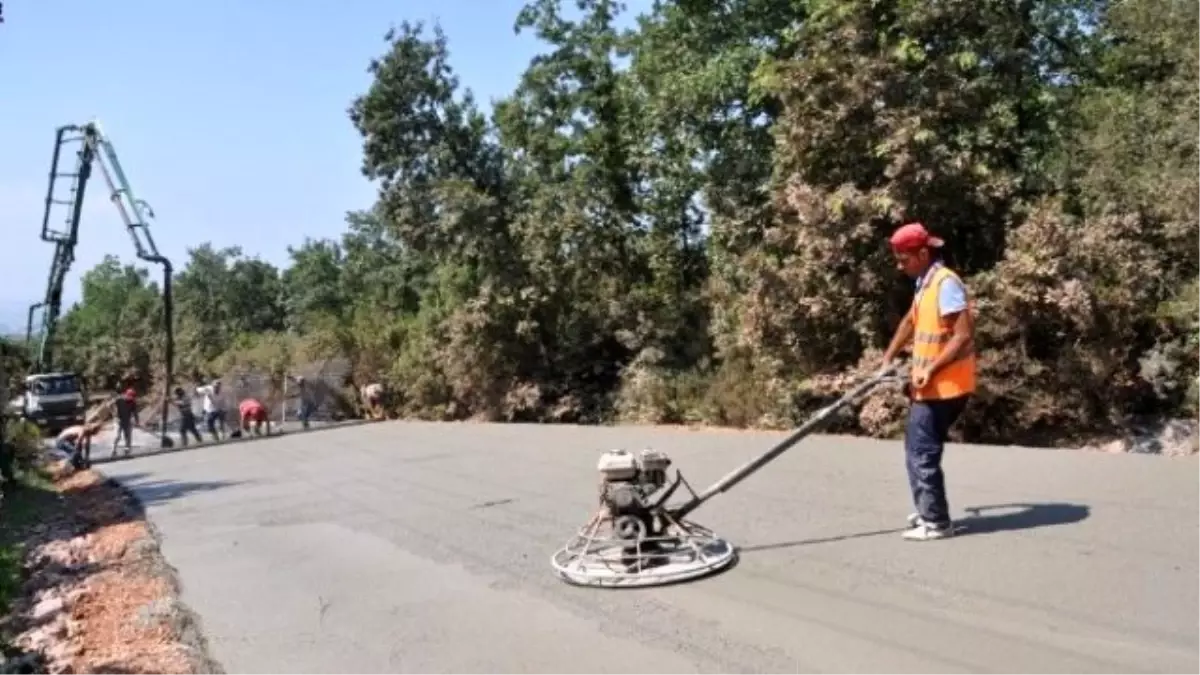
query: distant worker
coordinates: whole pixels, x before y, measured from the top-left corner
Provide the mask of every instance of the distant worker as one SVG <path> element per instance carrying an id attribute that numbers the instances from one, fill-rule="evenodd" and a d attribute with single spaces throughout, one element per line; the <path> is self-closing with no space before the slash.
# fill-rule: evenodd
<path id="1" fill-rule="evenodd" d="M 115 414 L 115 425 L 116 433 L 114 438 L 111 456 L 116 457 L 119 444 L 123 436 L 125 440 L 125 455 L 129 456 L 132 452 L 132 429 L 136 426 L 141 426 L 138 413 L 136 392 L 131 388 L 127 388 L 122 394 L 115 398 L 113 402 Z"/>
<path id="2" fill-rule="evenodd" d="M 191 398 L 186 395 L 186 390 L 182 387 L 176 387 L 174 391 L 174 398 L 173 402 L 179 413 L 180 419 L 180 429 L 181 445 L 185 447 L 188 445 L 188 433 L 194 435 L 197 442 L 203 442 L 197 427 L 196 418 Z"/>
<path id="3" fill-rule="evenodd" d="M 383 402 L 384 388 L 382 384 L 378 383 L 371 383 L 364 386 L 361 391 L 361 395 L 365 405 L 368 419 L 378 420 L 384 418 Z"/>
<path id="4" fill-rule="evenodd" d="M 209 434 L 217 441 L 221 440 L 221 432 L 227 432 L 228 428 L 225 417 L 224 405 L 221 399 L 221 384 L 220 380 L 214 380 L 210 385 L 197 387 L 196 393 L 202 397 L 202 409 Z"/>
<path id="5" fill-rule="evenodd" d="M 297 405 L 298 419 L 300 420 L 303 429 L 309 429 L 311 416 L 313 411 L 312 393 L 304 376 L 288 377 L 296 383 L 297 389 L 296 395 L 298 400 Z"/>
<path id="6" fill-rule="evenodd" d="M 961 414 L 976 388 L 976 356 L 973 337 L 973 318 L 966 287 L 959 276 L 944 265 L 939 254 L 944 241 L 930 235 L 920 223 L 910 223 L 896 230 L 890 241 L 898 269 L 915 281 L 915 296 L 910 309 L 901 321 L 882 358 L 885 368 L 903 347 L 912 345 L 909 391 L 911 402 L 905 437 L 908 479 L 916 512 L 909 516 L 910 529 L 901 536 L 914 541 L 938 540 L 954 534 L 946 493 L 942 461 L 949 430 Z"/>
<path id="7" fill-rule="evenodd" d="M 243 433 L 249 431 L 251 423 L 254 422 L 254 433 L 258 436 L 263 435 L 263 429 L 265 424 L 267 435 L 270 435 L 270 424 L 265 406 L 255 398 L 246 398 L 239 403 L 240 428 Z"/>
<path id="8" fill-rule="evenodd" d="M 92 422 L 69 427 L 60 432 L 55 441 L 55 449 L 66 455 L 72 466 L 77 469 L 84 469 L 90 465 L 91 438 L 97 434 L 103 426 L 103 422 Z"/>

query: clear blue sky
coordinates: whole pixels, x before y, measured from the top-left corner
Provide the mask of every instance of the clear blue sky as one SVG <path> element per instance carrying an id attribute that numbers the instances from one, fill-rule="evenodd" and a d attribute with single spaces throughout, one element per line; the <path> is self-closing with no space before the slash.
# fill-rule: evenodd
<path id="1" fill-rule="evenodd" d="M 161 251 L 182 266 L 188 248 L 210 240 L 216 246 L 241 245 L 247 253 L 285 265 L 287 246 L 311 237 L 338 236 L 344 229 L 344 212 L 370 206 L 375 190 L 360 173 L 360 139 L 344 113 L 354 97 L 369 87 L 366 64 L 386 48 L 381 36 L 400 20 L 439 22 L 447 34 L 454 69 L 483 105 L 508 93 L 541 45 L 528 33 L 516 36 L 511 28 L 523 0 L 348 0 L 212 0 L 200 3 L 163 0 L 3 0 L 5 21 L 0 27 L 0 259 L 5 281 L 0 287 L 0 328 L 23 331 L 27 306 L 41 298 L 53 248 L 38 238 L 56 126 L 98 119 L 111 139 L 134 190 L 156 213 L 151 228 Z M 132 245 L 98 175 L 89 185 L 76 259 L 66 288 L 66 304 L 78 299 L 80 275 L 110 253 L 133 261 Z M 649 0 L 631 0 L 624 24 L 649 7 Z"/>

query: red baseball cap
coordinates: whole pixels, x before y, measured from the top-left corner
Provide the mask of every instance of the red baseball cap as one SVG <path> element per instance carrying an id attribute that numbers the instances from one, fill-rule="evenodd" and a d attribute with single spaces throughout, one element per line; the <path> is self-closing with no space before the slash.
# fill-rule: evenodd
<path id="1" fill-rule="evenodd" d="M 937 237 L 932 236 L 920 222 L 912 222 L 904 225 L 897 229 L 890 238 L 890 244 L 895 250 L 909 251 L 919 249 L 927 246 L 937 248 L 944 245 L 944 241 Z"/>

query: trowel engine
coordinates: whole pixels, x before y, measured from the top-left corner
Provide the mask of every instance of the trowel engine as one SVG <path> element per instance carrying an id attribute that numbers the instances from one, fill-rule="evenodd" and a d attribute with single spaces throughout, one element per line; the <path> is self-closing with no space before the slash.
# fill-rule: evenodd
<path id="1" fill-rule="evenodd" d="M 613 531 L 617 538 L 632 542 L 659 535 L 665 526 L 660 511 L 661 506 L 674 490 L 668 486 L 667 470 L 671 464 L 671 459 L 661 451 L 647 449 L 636 455 L 624 450 L 610 450 L 600 457 L 598 464 L 601 479 L 600 488 L 600 506 L 606 510 L 611 519 Z"/>

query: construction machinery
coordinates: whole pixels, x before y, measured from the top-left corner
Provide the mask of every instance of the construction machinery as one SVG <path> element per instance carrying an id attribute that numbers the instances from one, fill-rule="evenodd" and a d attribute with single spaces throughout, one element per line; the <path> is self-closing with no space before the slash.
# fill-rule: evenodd
<path id="1" fill-rule="evenodd" d="M 55 432 L 65 427 L 83 422 L 86 415 L 87 399 L 79 375 L 71 372 L 41 372 L 27 375 L 22 382 L 22 392 L 18 397 L 8 402 L 10 414 L 30 421 L 44 431 Z"/>
<path id="2" fill-rule="evenodd" d="M 677 469 L 673 481 L 666 473 L 672 462 L 664 452 L 648 449 L 637 455 L 620 449 L 603 453 L 597 466 L 600 476 L 598 508 L 585 525 L 550 560 L 557 577 L 572 585 L 613 588 L 657 586 L 699 578 L 730 567 L 738 559 L 735 546 L 686 517 L 715 496 L 727 491 L 811 434 L 841 409 L 856 403 L 880 385 L 903 381 L 895 366 L 884 368 L 820 410 L 783 441 L 727 474 L 702 493 L 696 494 Z M 682 486 L 691 496 L 673 507 L 667 504 Z"/>
<path id="3" fill-rule="evenodd" d="M 174 348 L 172 281 L 173 271 L 171 262 L 159 252 L 150 231 L 148 221 L 155 216 L 147 203 L 136 197 L 119 161 L 112 144 L 102 131 L 97 121 L 81 125 L 66 125 L 57 129 L 41 232 L 41 239 L 54 245 L 54 254 L 43 300 L 29 307 L 26 342 L 33 347 L 33 371 L 26 380 L 25 395 L 20 405 L 22 414 L 35 422 L 57 415 L 72 417 L 64 411 L 68 404 L 55 399 L 42 398 L 42 403 L 34 407 L 31 391 L 53 385 L 55 392 L 73 382 L 74 392 L 68 396 L 72 402 L 78 400 L 78 419 L 82 420 L 86 399 L 79 386 L 80 378 L 74 373 L 54 372 L 55 338 L 62 307 L 62 297 L 66 276 L 74 259 L 86 189 L 94 166 L 99 166 L 112 202 L 117 208 L 131 238 L 138 258 L 161 266 L 163 273 L 162 295 L 163 305 L 162 325 L 165 337 L 165 386 L 168 391 L 173 380 Z M 166 433 L 169 401 L 163 397 L 161 435 L 164 447 L 171 445 Z M 67 170 L 62 169 L 73 149 L 75 163 Z"/>

